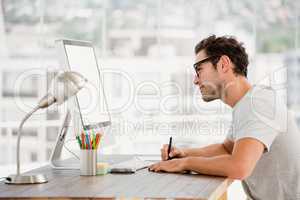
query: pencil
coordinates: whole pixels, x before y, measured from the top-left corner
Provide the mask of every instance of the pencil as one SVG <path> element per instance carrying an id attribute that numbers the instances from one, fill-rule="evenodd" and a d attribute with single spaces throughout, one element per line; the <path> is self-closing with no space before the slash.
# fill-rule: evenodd
<path id="1" fill-rule="evenodd" d="M 87 148 L 85 146 L 85 138 L 84 133 L 81 133 L 82 143 L 82 149 L 83 149 Z"/>
<path id="2" fill-rule="evenodd" d="M 82 145 L 79 135 L 77 135 L 76 138 L 78 142 L 80 149 L 82 146 Z"/>
<path id="3" fill-rule="evenodd" d="M 96 148 L 97 150 L 100 142 L 100 139 L 102 135 L 98 133 L 96 135 Z"/>
<path id="4" fill-rule="evenodd" d="M 96 149 L 96 136 L 94 130 L 95 129 L 92 129 L 93 143 L 93 149 Z"/>
<path id="5" fill-rule="evenodd" d="M 87 149 L 90 149 L 90 141 L 89 136 L 86 132 L 85 134 L 86 138 L 86 143 Z"/>
<path id="6" fill-rule="evenodd" d="M 93 134 L 90 133 L 92 132 L 88 132 L 91 146 L 91 148 L 92 150 L 94 145 L 93 142 Z"/>

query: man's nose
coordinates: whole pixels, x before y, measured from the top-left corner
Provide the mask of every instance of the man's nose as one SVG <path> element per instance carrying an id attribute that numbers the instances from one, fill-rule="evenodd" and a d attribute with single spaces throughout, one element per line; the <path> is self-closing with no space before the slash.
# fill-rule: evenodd
<path id="1" fill-rule="evenodd" d="M 199 83 L 199 78 L 196 74 L 194 77 L 194 79 L 193 83 L 196 85 L 200 84 Z"/>

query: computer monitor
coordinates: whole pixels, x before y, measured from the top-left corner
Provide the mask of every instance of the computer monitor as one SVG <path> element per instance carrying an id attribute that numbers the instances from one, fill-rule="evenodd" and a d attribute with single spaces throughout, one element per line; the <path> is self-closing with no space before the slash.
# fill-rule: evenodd
<path id="1" fill-rule="evenodd" d="M 111 124 L 111 119 L 107 104 L 107 100 L 104 92 L 104 88 L 101 79 L 100 72 L 94 48 L 91 43 L 86 41 L 66 40 L 57 40 L 56 42 L 59 52 L 59 60 L 62 65 L 66 67 L 65 70 L 69 70 L 78 72 L 88 79 L 87 86 L 80 91 L 75 97 L 79 117 L 81 118 L 82 128 L 87 130 L 92 129 L 96 129 L 108 126 Z M 60 130 L 60 132 L 57 137 L 56 143 L 50 157 L 50 163 L 53 168 L 58 169 L 79 169 L 79 163 L 75 161 L 70 163 L 67 165 L 63 164 L 60 159 L 62 151 L 70 125 L 72 118 L 77 123 L 73 118 L 78 118 L 77 113 L 75 117 L 73 112 L 67 111 Z"/>
<path id="2" fill-rule="evenodd" d="M 107 101 L 104 90 L 103 84 L 101 80 L 100 71 L 97 60 L 94 47 L 91 43 L 86 41 L 68 40 L 57 40 L 56 42 L 61 49 L 60 53 L 61 57 L 61 63 L 65 65 L 67 70 L 75 71 L 78 72 L 88 79 L 88 83 L 86 87 L 81 90 L 76 96 L 75 98 L 83 128 L 87 130 L 90 129 L 95 129 L 108 126 L 111 124 L 111 118 L 108 109 Z"/>

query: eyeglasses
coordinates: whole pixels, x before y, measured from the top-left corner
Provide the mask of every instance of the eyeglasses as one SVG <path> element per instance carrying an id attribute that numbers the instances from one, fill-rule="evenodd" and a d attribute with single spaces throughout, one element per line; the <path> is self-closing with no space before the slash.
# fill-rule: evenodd
<path id="1" fill-rule="evenodd" d="M 212 60 L 221 56 L 216 55 L 214 56 L 211 56 L 197 62 L 193 65 L 194 68 L 197 76 L 199 77 L 199 72 L 198 74 L 199 68 L 203 63 L 204 63 Z"/>

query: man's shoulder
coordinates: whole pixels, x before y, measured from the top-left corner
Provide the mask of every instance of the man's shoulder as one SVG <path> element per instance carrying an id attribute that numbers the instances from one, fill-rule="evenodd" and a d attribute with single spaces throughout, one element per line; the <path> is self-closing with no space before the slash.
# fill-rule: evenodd
<path id="1" fill-rule="evenodd" d="M 262 115 L 270 117 L 274 116 L 275 113 L 278 108 L 276 107 L 280 106 L 277 104 L 283 102 L 278 102 L 278 98 L 280 98 L 274 89 L 270 87 L 266 86 L 256 85 L 258 86 L 254 86 L 249 94 L 249 101 L 251 108 L 252 112 Z"/>
<path id="2" fill-rule="evenodd" d="M 245 96 L 241 98 L 237 105 L 234 109 L 234 111 L 237 111 L 250 114 L 249 112 L 253 113 L 254 111 L 259 112 L 267 113 L 270 111 L 275 110 L 273 109 L 276 105 L 276 91 L 270 87 L 262 85 L 254 85 L 245 95 Z"/>
<path id="3" fill-rule="evenodd" d="M 242 100 L 244 101 L 239 104 L 239 108 L 236 109 L 234 118 L 239 118 L 239 120 L 252 121 L 262 123 L 281 131 L 286 129 L 287 117 L 287 107 L 285 103 L 285 98 L 283 94 L 270 87 L 261 85 L 254 85 L 251 89 Z"/>

